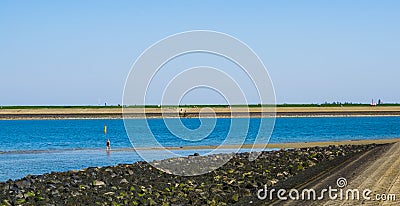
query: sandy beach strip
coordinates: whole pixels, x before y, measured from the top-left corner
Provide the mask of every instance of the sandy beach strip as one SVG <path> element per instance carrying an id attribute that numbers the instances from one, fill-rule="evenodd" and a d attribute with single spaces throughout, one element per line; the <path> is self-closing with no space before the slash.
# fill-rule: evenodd
<path id="1" fill-rule="evenodd" d="M 0 119 L 88 119 L 110 119 L 131 118 L 175 118 L 182 117 L 186 118 L 207 117 L 217 117 L 221 118 L 240 117 L 246 118 L 251 117 L 259 118 L 260 117 L 270 117 L 275 115 L 277 117 L 318 117 L 341 116 L 345 117 L 354 116 L 400 116 L 400 106 L 354 106 L 350 107 L 279 107 L 275 108 L 263 107 L 252 107 L 248 108 L 244 107 L 224 107 L 202 108 L 195 107 L 191 108 L 166 107 L 162 109 L 160 108 L 108 108 L 49 108 L 15 109 L 0 109 Z"/>
<path id="2" fill-rule="evenodd" d="M 389 139 L 365 140 L 357 140 L 337 141 L 315 142 L 303 142 L 281 143 L 262 144 L 258 144 L 252 145 L 253 144 L 236 145 L 214 146 L 195 146 L 173 147 L 167 147 L 164 149 L 172 150 L 189 150 L 212 149 L 217 149 L 215 148 L 224 149 L 233 149 L 238 148 L 249 149 L 253 148 L 258 149 L 266 148 L 273 149 L 278 149 L 299 148 L 320 147 L 324 147 L 333 145 L 337 146 L 344 145 L 356 145 L 379 144 L 384 144 L 395 143 L 400 142 L 400 138 L 393 138 Z M 138 148 L 145 150 L 157 150 L 157 148 Z M 163 149 L 165 148 L 158 148 Z"/>
<path id="3" fill-rule="evenodd" d="M 154 148 L 149 147 L 145 148 L 114 148 L 109 151 L 112 152 L 128 152 L 136 150 L 165 150 L 163 149 L 172 150 L 190 150 L 194 151 L 203 150 L 224 149 L 238 149 L 236 148 L 249 149 L 253 148 L 256 149 L 283 149 L 300 148 L 323 147 L 329 146 L 354 145 L 380 144 L 385 144 L 396 143 L 400 142 L 400 138 L 392 138 L 390 139 L 364 140 L 357 140 L 337 141 L 315 142 L 303 142 L 281 143 L 262 144 L 258 144 L 252 145 L 253 144 L 236 145 L 214 146 L 192 146 L 176 147 Z M 3 154 L 27 154 L 48 153 L 52 153 L 72 151 L 104 151 L 104 148 L 71 148 L 67 149 L 43 150 L 2 151 L 0 151 L 0 155 Z"/>

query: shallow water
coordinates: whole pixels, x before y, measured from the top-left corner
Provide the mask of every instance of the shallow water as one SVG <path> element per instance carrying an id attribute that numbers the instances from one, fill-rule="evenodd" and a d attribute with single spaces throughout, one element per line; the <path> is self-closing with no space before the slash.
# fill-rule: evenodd
<path id="1" fill-rule="evenodd" d="M 78 170 L 92 166 L 107 166 L 121 164 L 130 164 L 138 161 L 142 161 L 142 158 L 133 150 L 116 151 L 94 150 L 88 150 L 85 149 L 81 150 L 69 150 L 43 151 L 31 153 L 9 153 L 0 155 L 0 181 L 5 181 L 9 179 L 19 179 L 29 174 L 36 175 L 53 172 L 73 170 Z M 184 156 L 192 155 L 196 152 L 200 154 L 205 154 L 211 151 L 211 149 L 203 149 L 199 150 L 176 150 L 174 153 Z M 150 161 L 164 159 L 169 157 L 161 158 L 157 156 L 152 150 L 144 151 L 150 155 L 154 154 Z M 235 151 L 232 149 L 223 149 L 218 152 L 225 153 L 231 153 Z M 251 149 L 242 149 L 238 152 L 249 152 Z M 261 151 L 259 148 L 255 151 Z"/>
<path id="2" fill-rule="evenodd" d="M 0 181 L 19 178 L 29 174 L 40 174 L 55 171 L 64 171 L 74 169 L 80 169 L 91 166 L 104 166 L 122 163 L 131 163 L 142 160 L 133 150 L 120 151 L 112 151 L 108 154 L 105 150 L 105 139 L 110 138 L 112 149 L 133 148 L 125 131 L 123 120 L 2 120 L 0 124 Z M 400 137 L 400 117 L 320 117 L 316 118 L 278 118 L 270 141 L 272 143 L 295 142 L 330 141 L 372 139 L 382 139 Z M 225 140 L 231 125 L 231 120 L 222 118 L 216 120 L 216 126 L 208 136 L 201 141 L 189 141 L 176 138 L 167 128 L 161 119 L 149 119 L 148 123 L 157 139 L 164 146 L 175 147 L 186 146 L 219 145 Z M 251 119 L 245 142 L 247 144 L 254 142 L 259 126 L 260 119 Z M 192 130 L 200 127 L 200 119 L 183 119 L 183 124 Z M 174 152 L 184 155 L 192 154 L 195 152 L 206 153 L 210 150 L 183 150 Z M 240 143 L 242 136 L 233 134 L 232 143 Z M 138 129 L 137 136 L 143 135 L 143 142 L 146 142 L 145 133 L 141 134 L 142 130 Z M 107 125 L 108 131 L 106 136 L 103 132 L 104 123 Z M 232 152 L 232 150 L 225 150 L 221 152 Z M 149 150 L 150 154 L 156 151 Z"/>

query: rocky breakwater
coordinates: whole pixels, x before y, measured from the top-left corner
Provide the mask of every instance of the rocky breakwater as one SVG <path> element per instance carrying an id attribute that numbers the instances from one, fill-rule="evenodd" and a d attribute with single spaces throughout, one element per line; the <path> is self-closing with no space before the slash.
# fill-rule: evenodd
<path id="1" fill-rule="evenodd" d="M 192 176 L 185 176 L 173 175 L 155 168 L 145 162 L 137 162 L 133 164 L 124 164 L 107 167 L 92 167 L 78 171 L 56 172 L 40 175 L 29 175 L 21 179 L 13 181 L 11 180 L 0 183 L 0 204 L 7 205 L 35 205 L 39 204 L 56 205 L 124 205 L 128 204 L 135 205 L 226 205 L 238 203 L 244 200 L 250 203 L 252 198 L 257 198 L 257 190 L 266 184 L 272 186 L 304 171 L 309 168 L 316 167 L 322 162 L 328 162 L 338 158 L 346 158 L 370 150 L 378 145 L 345 145 L 343 146 L 336 146 L 268 151 L 262 152 L 255 161 L 249 161 L 249 153 L 236 154 L 223 166 L 211 172 L 202 175 Z M 205 157 L 199 156 L 171 159 L 155 162 L 160 165 L 164 164 L 173 165 L 170 169 L 177 168 L 181 165 L 188 164 L 188 161 L 196 161 L 200 166 L 202 162 L 208 162 L 212 159 L 223 159 L 232 154 L 219 154 Z"/>

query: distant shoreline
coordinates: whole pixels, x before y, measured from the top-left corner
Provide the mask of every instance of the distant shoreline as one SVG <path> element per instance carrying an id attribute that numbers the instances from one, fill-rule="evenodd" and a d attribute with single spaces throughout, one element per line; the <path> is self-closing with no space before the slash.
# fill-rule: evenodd
<path id="1" fill-rule="evenodd" d="M 175 107 L 171 107 L 163 108 L 163 113 L 160 108 L 120 108 L 112 107 L 108 108 L 104 107 L 98 108 L 78 108 L 26 108 L 0 109 L 0 120 L 13 120 L 46 119 L 108 119 L 135 118 L 176 118 L 180 117 L 187 118 L 207 117 L 230 118 L 230 117 L 245 118 L 252 117 L 250 118 L 270 117 L 274 116 L 274 108 L 268 107 L 249 107 L 247 112 L 247 107 L 211 107 L 212 110 L 195 107 L 185 107 L 181 108 Z M 353 106 L 349 107 L 275 107 L 275 117 L 347 117 L 370 116 L 400 116 L 400 106 Z M 145 110 L 145 116 L 142 114 Z M 124 110 L 124 116 L 122 112 Z"/>

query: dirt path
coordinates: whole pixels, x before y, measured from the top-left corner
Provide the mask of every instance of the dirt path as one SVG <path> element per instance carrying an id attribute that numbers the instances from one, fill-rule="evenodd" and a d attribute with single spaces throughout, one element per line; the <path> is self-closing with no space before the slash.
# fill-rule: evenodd
<path id="1" fill-rule="evenodd" d="M 346 188 L 357 189 L 360 191 L 364 191 L 365 189 L 369 189 L 372 191 L 370 196 L 371 200 L 365 200 L 361 197 L 359 201 L 352 200 L 334 201 L 329 201 L 324 204 L 327 205 L 361 205 L 359 204 L 368 205 L 400 205 L 400 143 L 396 143 L 383 155 L 370 165 L 366 168 L 367 169 L 354 179 L 350 181 Z M 392 198 L 387 195 L 394 194 L 395 196 L 395 200 L 389 200 L 383 201 L 378 199 L 383 198 L 382 194 L 386 195 L 385 199 Z M 381 195 L 378 197 L 375 195 Z"/>
<path id="2" fill-rule="evenodd" d="M 318 172 L 309 174 L 306 173 L 301 176 L 294 178 L 301 179 L 301 184 L 287 189 L 295 188 L 300 194 L 299 200 L 291 200 L 289 197 L 288 200 L 274 200 L 271 205 L 400 205 L 400 142 L 389 144 L 378 147 L 359 155 L 357 155 L 340 163 L 333 167 L 329 167 Z M 302 200 L 301 194 L 304 189 L 313 189 L 316 193 L 316 200 Z M 327 191 L 323 196 L 323 200 L 318 200 L 323 189 L 329 189 L 329 187 L 337 191 L 332 194 L 337 194 L 336 200 L 331 200 Z M 367 189 L 372 190 L 368 196 L 370 200 L 363 199 L 363 192 Z M 377 195 L 381 195 L 385 194 L 384 198 L 392 198 L 392 200 L 376 200 Z M 353 197 L 351 190 L 359 190 L 359 199 Z M 344 187 L 339 187 L 338 179 L 345 180 Z M 348 198 L 345 197 L 348 190 Z M 342 195 L 339 194 L 342 189 Z M 388 196 L 391 193 L 391 197 Z"/>

